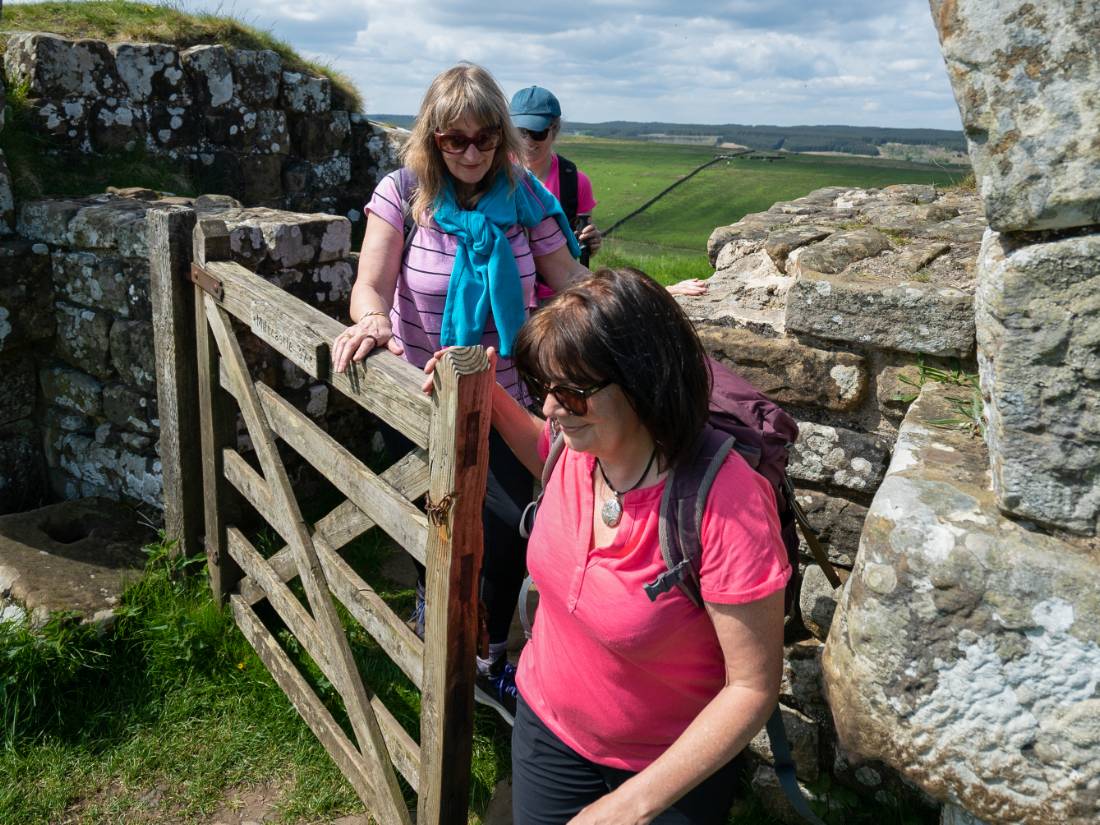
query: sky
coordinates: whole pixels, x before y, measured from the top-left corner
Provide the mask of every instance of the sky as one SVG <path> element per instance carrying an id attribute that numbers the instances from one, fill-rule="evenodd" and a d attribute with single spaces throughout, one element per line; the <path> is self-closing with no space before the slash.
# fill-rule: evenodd
<path id="1" fill-rule="evenodd" d="M 557 0 L 553 2 L 473 0 L 159 0 L 188 10 L 221 11 L 276 34 L 309 59 L 319 60 L 348 75 L 360 90 L 367 113 L 414 114 L 431 77 L 462 59 L 488 67 L 508 95 L 536 83 L 556 93 L 566 120 L 591 122 L 617 120 L 788 125 L 831 124 L 960 129 L 960 117 L 949 86 L 927 0 Z"/>

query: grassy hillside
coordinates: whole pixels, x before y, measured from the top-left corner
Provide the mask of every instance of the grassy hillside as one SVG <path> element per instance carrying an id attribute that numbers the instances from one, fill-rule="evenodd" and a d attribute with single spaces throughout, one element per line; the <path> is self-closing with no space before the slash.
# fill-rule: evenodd
<path id="1" fill-rule="evenodd" d="M 597 123 L 565 121 L 563 127 L 565 133 L 608 139 L 683 141 L 712 146 L 724 142 L 731 142 L 761 150 L 783 150 L 793 152 L 844 152 L 849 154 L 896 157 L 886 148 L 891 145 L 936 149 L 946 153 L 966 153 L 967 145 L 961 130 L 870 127 L 845 125 L 755 126 L 736 124 L 688 124 L 659 122 L 613 121 Z M 414 119 L 412 115 L 379 114 L 377 118 L 398 126 L 409 127 Z"/>
<path id="2" fill-rule="evenodd" d="M 735 222 L 748 213 L 765 210 L 777 201 L 792 199 L 824 186 L 878 187 L 896 183 L 921 183 L 948 186 L 959 182 L 969 170 L 956 167 L 937 167 L 874 159 L 790 155 L 776 162 L 738 158 L 708 168 L 618 229 L 594 261 L 603 265 L 632 264 L 667 282 L 711 274 L 706 257 L 706 241 L 714 227 Z M 598 226 L 607 228 L 677 179 L 715 156 L 710 147 L 564 137 L 556 147 L 591 177 L 599 204 L 593 216 Z"/>
<path id="3" fill-rule="evenodd" d="M 0 51 L 3 47 L 3 34 L 14 31 L 45 31 L 71 38 L 88 38 L 110 41 L 157 42 L 172 44 L 184 48 L 200 44 L 218 43 L 232 48 L 257 50 L 268 49 L 279 53 L 287 69 L 325 75 L 332 80 L 334 101 L 343 104 L 339 107 L 359 112 L 363 104 L 359 93 L 348 78 L 328 66 L 305 60 L 292 47 L 265 31 L 223 14 L 187 13 L 182 2 L 176 7 L 117 0 L 83 0 L 79 2 L 48 2 L 7 5 L 0 20 Z"/>

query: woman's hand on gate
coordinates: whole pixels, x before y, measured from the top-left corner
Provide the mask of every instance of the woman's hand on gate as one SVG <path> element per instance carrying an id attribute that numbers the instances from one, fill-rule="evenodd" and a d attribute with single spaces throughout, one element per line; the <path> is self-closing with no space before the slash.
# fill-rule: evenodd
<path id="1" fill-rule="evenodd" d="M 332 344 L 332 360 L 334 372 L 343 373 L 352 361 L 362 361 L 374 348 L 384 346 L 395 355 L 401 355 L 404 351 L 402 346 L 393 336 L 391 324 L 388 317 L 377 313 L 369 313 L 338 335 Z"/>
<path id="2" fill-rule="evenodd" d="M 422 391 L 429 396 L 432 392 L 434 383 L 434 372 L 436 366 L 442 358 L 444 354 L 451 347 L 443 347 L 432 355 L 426 363 L 423 369 L 426 378 L 422 386 Z"/>
<path id="3" fill-rule="evenodd" d="M 422 386 L 422 391 L 426 394 L 430 395 L 433 389 L 435 368 L 444 354 L 451 347 L 444 347 L 434 353 L 425 365 L 424 370 L 426 378 Z M 497 358 L 496 348 L 491 346 L 486 349 L 486 354 L 489 360 L 491 367 L 495 370 Z"/>

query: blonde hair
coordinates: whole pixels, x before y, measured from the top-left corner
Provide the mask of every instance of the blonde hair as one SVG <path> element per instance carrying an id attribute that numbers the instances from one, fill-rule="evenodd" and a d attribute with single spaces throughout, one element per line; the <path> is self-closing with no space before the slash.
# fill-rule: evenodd
<path id="1" fill-rule="evenodd" d="M 448 173 L 442 154 L 435 143 L 435 131 L 444 131 L 458 120 L 467 116 L 483 128 L 500 127 L 501 142 L 496 149 L 490 168 L 478 186 L 478 194 L 489 188 L 502 168 L 507 175 L 512 189 L 518 184 L 522 168 L 516 166 L 512 159 L 522 157 L 522 145 L 517 131 L 511 122 L 507 100 L 499 86 L 489 72 L 476 64 L 462 62 L 436 76 L 429 86 L 422 101 L 414 127 L 402 151 L 402 163 L 416 175 L 418 186 L 412 202 L 412 213 L 418 222 L 424 223 L 430 214 L 431 206 L 442 189 Z"/>

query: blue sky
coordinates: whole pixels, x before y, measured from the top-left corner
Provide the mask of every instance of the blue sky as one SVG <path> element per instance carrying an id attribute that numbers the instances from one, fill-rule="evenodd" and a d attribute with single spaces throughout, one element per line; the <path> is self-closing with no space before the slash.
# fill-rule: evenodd
<path id="1" fill-rule="evenodd" d="M 477 61 L 493 72 L 507 94 L 534 83 L 550 88 L 560 98 L 566 119 L 585 121 L 623 120 L 793 125 L 838 124 L 959 129 L 961 121 L 949 86 L 927 0 L 563 0 L 550 3 L 467 0 L 165 0 L 189 10 L 219 10 L 269 30 L 308 57 L 325 61 L 350 76 L 362 93 L 368 113 L 414 114 L 424 89 L 434 74 L 462 59 Z"/>

